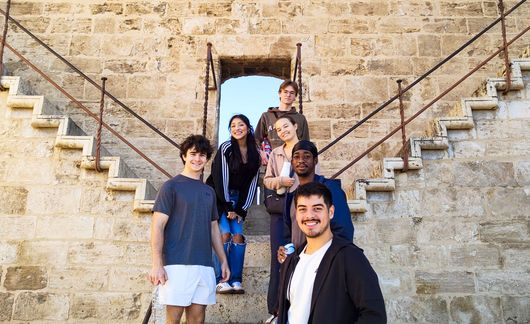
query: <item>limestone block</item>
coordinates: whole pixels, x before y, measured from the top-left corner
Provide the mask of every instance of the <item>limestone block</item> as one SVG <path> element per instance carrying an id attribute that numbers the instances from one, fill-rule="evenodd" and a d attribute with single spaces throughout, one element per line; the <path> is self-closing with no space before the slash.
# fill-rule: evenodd
<path id="1" fill-rule="evenodd" d="M 101 291 L 107 288 L 109 278 L 114 278 L 109 276 L 109 269 L 98 267 L 70 267 L 66 268 L 60 267 L 52 267 L 48 273 L 48 288 L 64 291 L 70 290 L 79 291 Z"/>
<path id="2" fill-rule="evenodd" d="M 44 5 L 44 12 L 47 13 L 56 15 L 57 14 L 67 14 L 71 12 L 73 7 L 73 5 L 69 3 L 47 3 L 45 4 Z"/>
<path id="3" fill-rule="evenodd" d="M 120 15 L 123 14 L 123 5 L 120 3 L 105 3 L 101 4 L 93 4 L 89 5 L 91 11 L 93 15 L 108 13 L 112 13 L 116 15 Z"/>
<path id="4" fill-rule="evenodd" d="M 350 4 L 351 13 L 356 16 L 387 16 L 392 11 L 389 11 L 389 1 L 360 1 L 351 3 Z M 334 4 L 330 3 L 326 5 L 332 6 Z"/>
<path id="5" fill-rule="evenodd" d="M 67 261 L 68 243 L 64 241 L 51 241 L 45 240 L 33 241 L 25 240 L 20 243 L 20 251 L 19 260 L 20 264 L 43 265 L 48 265 L 52 264 L 57 267 L 65 266 Z"/>
<path id="6" fill-rule="evenodd" d="M 13 3 L 10 9 L 10 15 L 16 16 L 31 15 L 37 15 L 42 14 L 43 8 L 43 4 L 41 3 L 29 2 L 17 2 Z"/>
<path id="7" fill-rule="evenodd" d="M 418 18 L 414 17 L 409 17 L 405 19 L 398 17 L 389 16 L 384 19 L 380 20 L 375 27 L 377 31 L 381 33 L 388 34 L 394 34 L 413 33 L 421 31 L 425 23 L 425 19 Z"/>
<path id="8" fill-rule="evenodd" d="M 99 56 L 100 52 L 101 40 L 99 37 L 95 37 L 91 35 L 73 35 L 71 40 L 70 47 L 68 55 L 75 56 L 85 55 L 88 56 Z"/>
<path id="9" fill-rule="evenodd" d="M 118 32 L 138 31 L 142 29 L 142 20 L 139 18 L 130 18 L 128 19 L 124 19 L 118 22 L 117 27 Z"/>
<path id="10" fill-rule="evenodd" d="M 13 320 L 66 320 L 68 317 L 69 299 L 67 295 L 39 292 L 22 292 L 16 297 L 13 315 Z"/>
<path id="11" fill-rule="evenodd" d="M 263 34 L 265 35 L 278 34 L 282 31 L 282 22 L 277 19 L 251 19 L 249 22 L 249 34 Z"/>
<path id="12" fill-rule="evenodd" d="M 482 296 L 465 296 L 463 297 L 456 297 L 450 300 L 450 309 L 451 319 L 456 322 L 461 323 L 465 322 L 468 323 L 498 323 L 502 322 L 501 299 Z"/>
<path id="13" fill-rule="evenodd" d="M 133 47 L 137 41 L 136 38 L 130 35 L 120 35 L 104 36 L 101 42 L 101 52 L 103 55 L 112 57 L 115 56 L 123 56 L 130 57 L 133 51 Z"/>
<path id="14" fill-rule="evenodd" d="M 415 216 L 420 214 L 420 204 L 422 193 L 418 190 L 399 190 L 393 194 L 394 198 L 393 201 L 387 202 L 384 201 L 373 203 L 373 214 L 375 218 L 385 220 L 390 219 L 405 218 Z"/>
<path id="15" fill-rule="evenodd" d="M 159 98 L 165 96 L 166 82 L 166 78 L 162 76 L 130 76 L 127 89 L 128 98 L 148 99 Z"/>
<path id="16" fill-rule="evenodd" d="M 507 139 L 511 138 L 515 140 L 519 139 L 521 140 L 525 139 L 530 141 L 530 137 L 525 131 L 529 125 L 529 121 L 523 120 L 480 120 L 476 121 L 476 125 L 477 137 L 481 139 L 487 139 L 491 141 L 498 139 Z M 527 111 L 530 107 L 526 107 Z"/>
<path id="17" fill-rule="evenodd" d="M 347 129 L 347 126 L 353 125 L 355 120 L 359 118 L 361 114 L 361 105 L 357 105 L 342 103 L 344 104 L 322 105 L 318 105 L 316 109 L 317 109 L 317 118 L 329 118 L 338 120 L 333 122 L 333 124 L 336 125 L 340 123 L 339 119 L 352 118 L 350 122 L 346 122 L 342 129 Z M 344 131 L 338 130 L 337 129 L 337 135 Z"/>
<path id="18" fill-rule="evenodd" d="M 463 221 L 460 219 L 464 216 L 457 216 L 454 218 L 450 218 L 442 220 L 428 219 L 424 219 L 418 227 L 417 238 L 418 243 L 422 243 L 437 242 L 441 243 L 449 240 L 453 242 L 460 242 L 464 243 L 475 242 L 478 240 L 478 235 L 479 225 L 474 221 Z"/>
<path id="19" fill-rule="evenodd" d="M 315 39 L 315 47 L 317 55 L 324 57 L 339 57 L 347 55 L 347 41 L 341 36 L 332 36 L 328 35 L 324 37 L 317 36 Z"/>
<path id="20" fill-rule="evenodd" d="M 28 213 L 37 214 L 70 214 L 78 212 L 79 208 L 81 193 L 81 188 L 72 186 L 64 186 L 66 187 L 58 186 L 53 187 L 46 186 L 48 187 L 33 187 L 29 189 L 27 201 L 27 209 Z"/>
<path id="21" fill-rule="evenodd" d="M 508 269 L 523 270 L 530 268 L 530 251 L 527 244 L 506 244 L 508 245 L 503 245 L 503 249 L 501 251 L 504 269 Z"/>
<path id="22" fill-rule="evenodd" d="M 11 317 L 14 300 L 14 295 L 10 293 L 8 293 L 0 292 L 0 320 L 4 321 L 8 322 L 7 321 L 11 320 Z"/>
<path id="23" fill-rule="evenodd" d="M 127 264 L 141 266 L 146 266 L 151 265 L 151 260 L 150 256 L 151 250 L 149 242 L 143 243 L 130 243 L 126 245 L 124 256 L 124 263 Z"/>
<path id="24" fill-rule="evenodd" d="M 481 161 L 461 162 L 453 161 L 453 173 L 458 179 L 455 184 L 457 186 L 484 187 L 492 187 L 496 186 L 503 187 L 509 187 L 517 185 L 514 178 L 513 162 Z"/>
<path id="25" fill-rule="evenodd" d="M 437 273 L 433 272 L 415 271 L 416 287 L 416 294 L 423 294 L 458 293 L 475 293 L 475 289 L 474 274 L 471 272 L 445 272 Z"/>
<path id="26" fill-rule="evenodd" d="M 385 269 L 381 269 L 376 271 L 378 276 L 380 285 L 383 295 L 387 298 L 390 296 L 401 296 L 413 294 L 415 286 L 414 282 L 413 275 L 410 271 L 404 270 Z"/>
<path id="27" fill-rule="evenodd" d="M 530 118 L 530 107 L 528 101 L 511 101 L 507 102 L 507 104 L 508 109 L 510 118 Z"/>
<path id="28" fill-rule="evenodd" d="M 530 152 L 530 141 L 525 141 L 503 140 L 497 140 L 492 142 L 487 142 L 486 147 L 486 155 L 490 157 L 496 157 L 517 156 L 521 154 L 521 152 Z"/>
<path id="29" fill-rule="evenodd" d="M 492 245 L 486 244 L 465 244 L 467 245 L 451 246 L 449 248 L 449 256 L 450 262 L 454 268 L 458 267 L 462 267 L 466 269 L 499 269 L 503 263 L 498 248 Z"/>
<path id="30" fill-rule="evenodd" d="M 314 140 L 327 140 L 331 138 L 331 128 L 330 121 L 328 120 L 320 120 L 318 121 L 309 121 L 308 124 L 309 124 L 309 128 L 311 131 L 311 138 Z"/>
<path id="31" fill-rule="evenodd" d="M 367 70 L 370 75 L 411 75 L 413 72 L 413 68 L 411 62 L 408 58 L 386 58 L 384 59 L 375 58 L 367 60 Z"/>
<path id="32" fill-rule="evenodd" d="M 468 1 L 464 2 L 450 1 L 444 1 L 439 4 L 441 5 L 440 10 L 442 15 L 447 16 L 482 16 L 483 12 L 482 8 L 481 1 Z"/>
<path id="33" fill-rule="evenodd" d="M 527 295 L 530 290 L 530 274 L 526 271 L 516 271 L 494 270 L 491 271 L 485 270 L 483 271 L 478 271 L 476 275 L 477 288 L 477 292 L 487 292 L 490 294 L 513 295 Z"/>
<path id="34" fill-rule="evenodd" d="M 366 34 L 374 32 L 374 21 L 366 18 L 351 18 L 349 19 L 333 19 L 329 21 L 328 32 L 332 34 Z"/>
<path id="35" fill-rule="evenodd" d="M 394 2 L 390 2 L 390 11 L 391 15 L 402 16 L 432 16 L 434 13 L 434 6 L 433 2 L 429 1 L 409 1 L 405 2 L 399 1 Z"/>
<path id="36" fill-rule="evenodd" d="M 270 251 L 270 246 L 268 237 L 265 237 L 265 239 L 255 240 L 251 236 L 247 236 L 247 246 L 245 254 L 244 267 L 261 267 L 265 268 L 269 267 L 271 258 Z"/>
<path id="37" fill-rule="evenodd" d="M 478 141 L 459 141 L 451 143 L 452 149 L 455 157 L 460 158 L 479 158 L 485 156 L 486 154 L 487 143 Z"/>
<path id="38" fill-rule="evenodd" d="M 68 250 L 68 261 L 72 264 L 88 264 L 86 265 L 95 264 L 101 265 L 110 264 L 123 264 L 126 246 L 113 242 L 89 242 L 85 243 L 75 243 L 71 244 Z M 149 254 L 145 254 L 144 256 L 146 259 Z"/>
<path id="39" fill-rule="evenodd" d="M 182 30 L 183 34 L 190 35 L 210 35 L 215 34 L 216 28 L 216 19 L 210 18 L 202 17 L 204 18 L 196 18 L 190 19 L 184 18 L 182 21 Z"/>
<path id="40" fill-rule="evenodd" d="M 24 214 L 26 210 L 27 194 L 29 193 L 25 187 L 17 186 L 0 186 L 0 200 L 2 203 L 0 206 L 0 214 L 12 214 L 17 215 Z"/>
<path id="41" fill-rule="evenodd" d="M 417 262 L 417 256 L 421 251 L 419 247 L 413 244 L 398 244 L 390 245 L 390 258 L 391 264 L 399 266 L 414 266 Z"/>
<path id="42" fill-rule="evenodd" d="M 386 300 L 386 310 L 389 323 L 396 323 L 403 322 L 408 323 L 412 322 L 427 323 L 447 323 L 449 320 L 449 316 L 447 306 L 447 301 L 441 297 L 438 296 L 434 297 L 401 297 L 394 299 Z"/>
<path id="43" fill-rule="evenodd" d="M 140 3 L 135 3 L 125 4 L 125 15 L 132 15 L 137 14 L 141 15 L 153 13 L 154 12 L 163 15 L 165 12 L 167 4 L 163 3 L 159 4 L 152 4 L 148 2 L 144 2 Z"/>
<path id="44" fill-rule="evenodd" d="M 1 241 L 0 244 L 0 264 L 12 264 L 16 262 L 20 246 L 17 242 L 12 241 L 8 242 Z"/>
<path id="45" fill-rule="evenodd" d="M 493 216 L 511 217 L 520 216 L 528 216 L 527 209 L 530 204 L 530 194 L 521 188 L 500 188 L 496 189 L 490 189 L 485 192 L 487 207 L 490 209 Z"/>
<path id="46" fill-rule="evenodd" d="M 110 34 L 115 33 L 116 29 L 116 20 L 112 17 L 95 17 L 93 20 L 93 33 L 108 34 Z"/>
<path id="47" fill-rule="evenodd" d="M 2 226 L 0 226 L 0 237 L 4 240 L 19 240 L 34 238 L 36 218 L 29 216 L 2 216 L 1 218 Z"/>
<path id="48" fill-rule="evenodd" d="M 104 69 L 112 72 L 119 73 L 130 73 L 141 72 L 146 69 L 146 62 L 142 60 L 130 59 L 126 60 L 120 59 L 112 60 L 105 61 L 104 65 Z"/>
<path id="49" fill-rule="evenodd" d="M 367 77 L 359 78 L 355 78 L 349 79 L 344 80 L 344 85 L 346 93 L 344 95 L 346 101 L 361 102 L 371 102 L 382 101 L 387 100 L 389 96 L 388 89 L 388 79 L 385 77 Z M 359 91 L 352 91 L 352 89 L 359 89 Z"/>
<path id="50" fill-rule="evenodd" d="M 36 233 L 36 238 L 59 239 L 85 239 L 92 238 L 93 234 L 94 218 L 90 216 L 71 215 L 66 217 L 60 216 L 41 216 L 37 218 Z"/>
<path id="51" fill-rule="evenodd" d="M 217 323 L 228 323 L 232 322 L 247 323 L 252 323 L 269 317 L 267 310 L 266 294 L 261 293 L 259 294 L 229 295 L 217 295 L 217 304 L 208 307 L 206 313 L 206 322 Z M 240 312 L 234 312 L 233 309 L 243 309 L 246 311 Z"/>
<path id="52" fill-rule="evenodd" d="M 70 311 L 70 317 L 77 320 L 86 319 L 113 320 L 134 320 L 139 318 L 140 314 L 141 302 L 140 298 L 142 294 L 134 293 L 113 293 L 103 294 L 81 293 L 74 295 Z"/>
<path id="53" fill-rule="evenodd" d="M 87 34 L 91 33 L 92 29 L 92 19 L 90 18 L 80 18 L 78 19 L 74 19 L 74 22 L 72 27 L 72 31 L 79 34 Z"/>
<path id="54" fill-rule="evenodd" d="M 109 291 L 118 292 L 132 292 L 136 293 L 143 292 L 150 292 L 153 288 L 147 279 L 147 275 L 151 267 L 137 267 L 133 266 L 131 267 L 117 267 L 110 270 L 108 287 Z"/>
<path id="55" fill-rule="evenodd" d="M 116 219 L 112 226 L 112 236 L 114 240 L 123 241 L 140 241 L 145 242 L 149 241 L 150 237 L 150 224 L 151 220 L 150 217 L 142 217 L 144 218 L 126 219 Z"/>
<path id="56" fill-rule="evenodd" d="M 439 187 L 453 184 L 455 180 L 455 175 L 453 174 L 453 170 L 452 165 L 450 161 L 423 161 L 423 167 L 424 177 L 429 180 L 424 183 L 428 187 Z"/>
<path id="57" fill-rule="evenodd" d="M 399 244 L 412 243 L 415 238 L 415 233 L 416 231 L 411 221 L 407 219 L 386 219 L 382 220 L 378 220 L 376 224 L 376 234 L 378 241 L 382 243 L 395 244 Z"/>
<path id="58" fill-rule="evenodd" d="M 422 215 L 467 216 L 482 216 L 486 214 L 484 192 L 479 188 L 460 188 L 457 190 L 449 190 L 449 188 L 428 188 L 422 192 L 421 200 L 421 206 L 419 211 Z M 460 177 L 460 173 L 454 173 Z M 466 206 L 466 208 L 462 208 L 462 206 Z"/>
<path id="59" fill-rule="evenodd" d="M 6 277 L 4 283 L 4 287 L 8 290 L 36 290 L 44 288 L 47 286 L 47 273 L 46 268 L 42 267 L 32 266 L 19 266 L 17 267 L 11 267 L 7 268 L 7 272 Z"/>
<path id="60" fill-rule="evenodd" d="M 429 56 L 440 57 L 441 53 L 440 37 L 433 35 L 418 35 L 418 52 L 420 56 Z"/>
<path id="61" fill-rule="evenodd" d="M 507 322 L 511 321 L 515 323 L 524 323 L 530 321 L 530 301 L 528 296 L 519 297 L 513 296 L 501 296 L 501 301 L 503 316 L 503 321 Z"/>

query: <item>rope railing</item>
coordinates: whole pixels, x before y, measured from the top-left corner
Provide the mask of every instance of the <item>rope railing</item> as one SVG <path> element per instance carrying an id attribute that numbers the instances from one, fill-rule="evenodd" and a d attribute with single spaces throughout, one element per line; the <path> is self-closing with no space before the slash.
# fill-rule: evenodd
<path id="1" fill-rule="evenodd" d="M 517 3 L 509 10 L 501 16 L 496 19 L 457 49 L 426 72 L 416 79 L 403 89 L 402 93 L 405 93 L 434 72 L 474 42 L 481 36 L 487 32 L 514 11 L 528 0 L 522 0 Z M 319 154 L 323 153 L 363 124 L 397 99 L 400 95 L 396 94 L 359 121 L 320 150 Z"/>
<path id="2" fill-rule="evenodd" d="M 10 50 L 25 63 L 31 68 L 43 77 L 49 83 L 62 93 L 75 104 L 84 111 L 91 117 L 100 123 L 100 118 L 63 88 L 55 82 L 46 74 L 41 70 L 33 64 L 24 56 L 14 48 L 4 41 L 4 45 Z M 101 125 L 105 128 L 144 159 L 169 178 L 173 177 L 154 161 L 148 157 L 120 134 L 112 128 L 107 124 L 101 121 Z"/>
<path id="3" fill-rule="evenodd" d="M 341 174 L 360 160 L 400 130 L 402 129 L 438 101 L 446 95 L 486 64 L 503 51 L 510 45 L 530 30 L 530 25 L 509 41 L 506 43 L 506 47 L 504 46 L 494 52 L 478 65 L 465 75 L 422 108 L 412 116 L 407 119 L 376 143 L 366 150 L 360 155 L 340 170 L 334 174 L 331 178 L 335 178 Z"/>
<path id="4" fill-rule="evenodd" d="M 299 109 L 299 113 L 303 115 L 303 100 L 302 96 L 303 92 L 302 85 L 302 69 L 301 48 L 302 44 L 300 43 L 296 44 L 297 48 L 295 64 L 292 81 L 296 82 L 297 76 L 298 76 L 298 89 Z"/>
<path id="5" fill-rule="evenodd" d="M 17 27 L 28 35 L 43 47 L 84 79 L 91 84 L 97 89 L 101 91 L 103 90 L 99 84 L 75 66 L 65 58 L 54 50 L 35 35 L 21 24 L 14 18 L 7 14 L 7 10 L 5 11 L 0 8 L 0 13 L 6 15 L 12 23 L 14 23 Z M 179 145 L 157 128 L 145 119 L 139 115 L 124 103 L 117 98 L 105 89 L 104 91 L 105 95 L 109 97 L 113 101 L 129 113 L 148 127 L 153 131 L 172 145 L 177 148 L 179 148 Z M 3 23 L 7 26 L 7 20 Z M 3 27 L 6 29 L 8 27 Z"/>

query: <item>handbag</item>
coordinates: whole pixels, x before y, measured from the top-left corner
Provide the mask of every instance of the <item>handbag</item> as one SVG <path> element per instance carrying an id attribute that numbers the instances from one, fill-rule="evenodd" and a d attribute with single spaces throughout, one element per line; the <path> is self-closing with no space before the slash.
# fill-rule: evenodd
<path id="1" fill-rule="evenodd" d="M 281 195 L 277 194 L 275 190 L 266 189 L 265 192 L 265 196 L 264 203 L 267 211 L 271 214 L 283 214 L 284 210 L 285 202 L 286 195 L 284 194 Z"/>

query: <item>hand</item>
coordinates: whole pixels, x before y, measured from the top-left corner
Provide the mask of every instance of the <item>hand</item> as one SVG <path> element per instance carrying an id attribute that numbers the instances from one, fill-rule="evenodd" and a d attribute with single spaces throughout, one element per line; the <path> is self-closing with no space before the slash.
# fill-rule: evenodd
<path id="1" fill-rule="evenodd" d="M 162 267 L 152 267 L 151 271 L 149 272 L 148 277 L 149 281 L 154 285 L 158 285 L 159 284 L 164 285 L 165 283 L 168 279 L 167 274 L 164 268 Z"/>
<path id="2" fill-rule="evenodd" d="M 286 177 L 280 177 L 280 184 L 285 187 L 290 187 L 294 184 L 295 180 L 294 178 Z"/>
<path id="3" fill-rule="evenodd" d="M 279 263 L 282 264 L 285 260 L 287 256 L 285 247 L 284 246 L 280 246 L 278 249 L 277 254 L 277 258 Z"/>
<path id="4" fill-rule="evenodd" d="M 222 277 L 221 282 L 226 282 L 229 280 L 230 276 L 230 271 L 227 260 L 226 262 L 225 260 L 221 265 L 221 267 Z"/>
<path id="5" fill-rule="evenodd" d="M 233 211 L 227 213 L 227 218 L 231 220 L 236 218 L 237 216 L 237 214 Z"/>
<path id="6" fill-rule="evenodd" d="M 267 166 L 269 157 L 268 154 L 261 150 L 258 152 L 260 153 L 261 163 L 262 166 Z"/>

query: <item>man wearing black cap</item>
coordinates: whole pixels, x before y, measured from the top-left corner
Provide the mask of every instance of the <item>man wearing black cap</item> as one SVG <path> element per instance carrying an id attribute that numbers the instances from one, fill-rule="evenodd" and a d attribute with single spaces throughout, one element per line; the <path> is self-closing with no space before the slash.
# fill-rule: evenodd
<path id="1" fill-rule="evenodd" d="M 301 140 L 293 147 L 292 156 L 292 166 L 299 180 L 300 185 L 312 182 L 318 182 L 324 184 L 331 192 L 333 204 L 335 209 L 334 216 L 330 223 L 332 231 L 335 236 L 341 237 L 348 241 L 353 242 L 354 230 L 348 205 L 345 192 L 341 189 L 341 181 L 338 179 L 328 179 L 315 173 L 315 167 L 318 162 L 318 151 L 314 143 L 306 140 Z M 306 240 L 304 234 L 297 225 L 294 204 L 292 203 L 296 190 L 287 195 L 284 216 L 284 221 L 285 225 L 284 234 L 285 241 L 294 243 L 296 248 L 305 244 Z M 286 259 L 285 250 L 282 245 L 278 252 L 278 257 L 280 263 Z"/>

